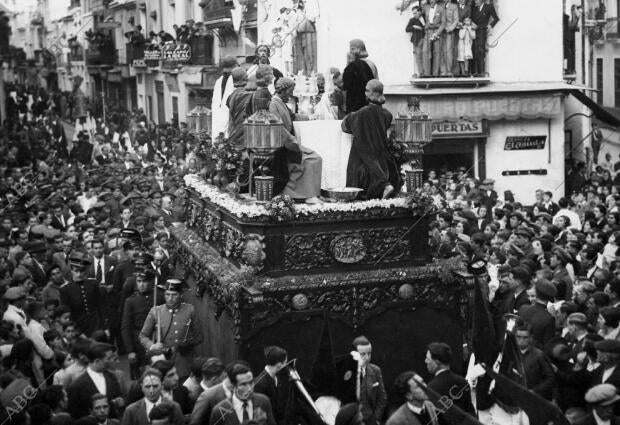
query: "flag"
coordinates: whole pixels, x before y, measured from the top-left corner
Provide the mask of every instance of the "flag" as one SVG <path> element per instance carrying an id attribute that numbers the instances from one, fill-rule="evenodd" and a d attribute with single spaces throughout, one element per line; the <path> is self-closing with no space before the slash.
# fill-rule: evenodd
<path id="1" fill-rule="evenodd" d="M 476 278 L 474 289 L 474 301 L 472 327 L 472 347 L 476 362 L 492 365 L 495 361 L 498 353 L 498 349 L 496 343 L 495 329 L 490 312 L 487 299 L 483 295 L 480 285 L 483 283 Z M 480 410 L 485 410 L 491 407 L 494 401 L 489 393 L 490 391 L 491 379 L 487 374 L 477 379 L 476 392 L 476 407 Z"/>
<path id="2" fill-rule="evenodd" d="M 483 365 L 488 375 L 495 380 L 495 388 L 494 392 L 498 398 L 504 398 L 508 396 L 511 400 L 509 404 L 520 407 L 528 416 L 531 424 L 540 424 L 569 425 L 568 420 L 557 406 L 532 391 L 528 390 L 525 386 L 510 379 L 501 373 L 497 373 L 490 367 Z M 505 369 L 500 366 L 500 370 Z"/>

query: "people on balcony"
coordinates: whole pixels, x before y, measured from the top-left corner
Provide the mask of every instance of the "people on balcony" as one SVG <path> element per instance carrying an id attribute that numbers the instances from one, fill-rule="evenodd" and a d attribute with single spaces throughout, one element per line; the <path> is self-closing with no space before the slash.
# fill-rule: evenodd
<path id="1" fill-rule="evenodd" d="M 488 33 L 489 29 L 494 27 L 500 20 L 492 3 L 486 3 L 485 0 L 475 0 L 475 5 L 471 11 L 471 18 L 476 27 L 476 37 L 473 44 L 474 70 L 474 74 L 478 76 L 483 76 L 486 72 L 486 65 L 487 43 Z"/>

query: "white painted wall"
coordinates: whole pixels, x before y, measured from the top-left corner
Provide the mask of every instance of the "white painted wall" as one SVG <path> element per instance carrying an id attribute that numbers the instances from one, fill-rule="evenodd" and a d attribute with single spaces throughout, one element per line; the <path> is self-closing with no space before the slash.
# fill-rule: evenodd
<path id="1" fill-rule="evenodd" d="M 564 151 L 563 114 L 551 120 L 550 129 L 548 120 L 507 120 L 493 121 L 489 123 L 489 135 L 486 146 L 486 175 L 495 179 L 496 183 L 495 187 L 501 197 L 505 190 L 511 190 L 515 196 L 515 199 L 526 204 L 531 204 L 534 200 L 535 189 L 541 188 L 552 191 L 555 199 L 559 199 L 564 193 Z M 541 150 L 504 151 L 506 136 L 526 136 L 529 135 L 547 135 L 546 148 Z M 506 170 L 518 170 L 521 169 L 547 169 L 547 176 L 502 176 L 502 172 Z"/>
<path id="2" fill-rule="evenodd" d="M 317 0 L 320 7 L 320 15 L 317 21 L 318 70 L 323 72 L 334 66 L 342 70 L 346 64 L 346 56 L 350 39 L 359 38 L 364 40 L 371 59 L 378 65 L 380 79 L 387 85 L 408 84 L 413 71 L 413 58 L 409 34 L 404 31 L 411 14 L 409 9 L 400 15 L 395 6 L 401 4 L 401 0 Z M 491 79 L 497 81 L 562 81 L 562 0 L 521 0 L 516 1 L 495 1 L 500 21 L 493 30 L 489 40 L 497 40 L 497 46 L 490 49 L 488 63 Z M 259 40 L 271 40 L 270 25 L 259 25 Z M 259 5 L 259 23 L 266 17 L 265 8 Z M 273 6 L 269 19 L 275 19 Z M 286 0 L 273 1 L 267 3 L 286 3 Z M 534 13 L 524 13 L 524 11 L 537 11 Z"/>

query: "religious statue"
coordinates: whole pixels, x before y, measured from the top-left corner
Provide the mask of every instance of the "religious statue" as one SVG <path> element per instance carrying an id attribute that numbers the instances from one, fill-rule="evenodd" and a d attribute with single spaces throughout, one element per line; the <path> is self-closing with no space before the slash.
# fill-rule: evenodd
<path id="1" fill-rule="evenodd" d="M 87 113 L 87 104 L 88 100 L 83 92 L 80 87 L 82 83 L 83 79 L 80 75 L 73 77 L 72 105 L 72 119 L 76 120 L 80 119 L 81 121 L 85 120 Z"/>

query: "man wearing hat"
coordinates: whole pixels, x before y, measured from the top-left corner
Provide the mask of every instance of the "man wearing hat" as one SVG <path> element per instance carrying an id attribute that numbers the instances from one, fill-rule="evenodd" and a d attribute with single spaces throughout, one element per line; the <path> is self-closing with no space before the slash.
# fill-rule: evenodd
<path id="1" fill-rule="evenodd" d="M 70 310 L 72 319 L 76 322 L 77 327 L 80 332 L 87 337 L 90 337 L 95 330 L 102 329 L 102 324 L 99 287 L 95 280 L 86 277 L 86 268 L 92 263 L 86 254 L 82 252 L 76 251 L 71 254 L 69 258 L 69 262 L 72 274 L 72 282 L 60 288 L 61 305 L 65 305 Z"/>
<path id="2" fill-rule="evenodd" d="M 569 345 L 571 350 L 571 357 L 576 363 L 578 354 L 584 351 L 586 338 L 585 338 L 588 333 L 588 323 L 586 315 L 580 312 L 576 312 L 569 315 L 567 319 L 567 337 L 569 341 Z"/>
<path id="3" fill-rule="evenodd" d="M 620 389 L 620 368 L 618 367 L 620 360 L 620 341 L 608 339 L 604 339 L 593 344 L 597 352 L 597 360 L 601 365 L 591 373 L 590 387 L 600 384 L 611 384 Z"/>
<path id="4" fill-rule="evenodd" d="M 555 320 L 547 309 L 547 302 L 553 302 L 557 293 L 556 287 L 550 282 L 544 279 L 538 279 L 535 288 L 536 300 L 534 304 L 530 305 L 524 305 L 519 309 L 518 314 L 522 320 L 530 324 L 532 328 L 532 336 L 534 341 L 538 347 L 542 347 L 555 335 Z"/>
<path id="5" fill-rule="evenodd" d="M 620 398 L 617 392 L 617 388 L 610 384 L 601 384 L 593 387 L 588 390 L 585 396 L 585 400 L 591 408 L 591 413 L 575 422 L 575 425 L 599 425 L 603 424 L 610 425 L 620 425 L 620 418 L 614 415 L 614 406 Z"/>
<path id="6" fill-rule="evenodd" d="M 27 328 L 25 311 L 24 313 L 23 309 L 26 303 L 26 299 L 27 293 L 24 287 L 20 286 L 15 286 L 7 289 L 3 297 L 8 303 L 6 310 L 3 315 L 3 320 L 13 323 L 15 325 L 19 325 L 23 329 Z"/>
<path id="7" fill-rule="evenodd" d="M 480 185 L 481 195 L 481 199 L 480 201 L 481 205 L 485 206 L 487 213 L 486 218 L 491 220 L 492 216 L 492 210 L 495 206 L 498 199 L 498 195 L 494 188 L 495 181 L 490 178 L 485 178 Z"/>
<path id="8" fill-rule="evenodd" d="M 231 74 L 233 69 L 238 66 L 236 58 L 230 55 L 224 57 L 221 62 L 222 74 L 215 82 L 213 92 L 211 108 L 212 114 L 212 138 L 214 142 L 222 133 L 224 138 L 228 138 L 229 110 L 226 102 L 235 89 Z"/>
<path id="9" fill-rule="evenodd" d="M 202 341 L 202 335 L 198 325 L 193 305 L 181 302 L 182 283 L 181 279 L 168 279 L 166 283 L 165 304 L 160 306 L 153 307 L 148 314 L 139 336 L 140 342 L 149 354 L 165 354 L 174 358 L 179 376 L 185 376 L 189 375 L 188 361 L 184 357 L 193 351 L 193 347 Z"/>
<path id="10" fill-rule="evenodd" d="M 550 266 L 553 272 L 553 283 L 555 283 L 558 291 L 557 298 L 564 300 L 569 300 L 572 298 L 573 290 L 573 282 L 565 266 L 571 261 L 571 255 L 561 247 L 557 246 L 552 249 L 552 254 L 550 258 Z"/>
<path id="11" fill-rule="evenodd" d="M 32 273 L 32 278 L 37 287 L 43 287 L 46 283 L 46 275 L 45 270 L 47 266 L 44 264 L 44 260 L 47 253 L 47 248 L 45 242 L 41 241 L 35 241 L 30 243 L 27 247 L 27 252 L 31 254 L 32 260 L 32 265 L 27 269 Z"/>
<path id="12" fill-rule="evenodd" d="M 124 347 L 127 352 L 131 370 L 132 379 L 138 379 L 140 366 L 144 364 L 145 360 L 145 351 L 139 340 L 139 335 L 149 312 L 154 305 L 153 301 L 155 295 L 157 298 L 156 306 L 164 303 L 164 291 L 160 290 L 155 290 L 154 296 L 153 285 L 154 273 L 149 270 L 140 270 L 135 272 L 136 286 L 136 291 L 133 295 L 126 299 L 122 312 L 121 331 Z"/>

